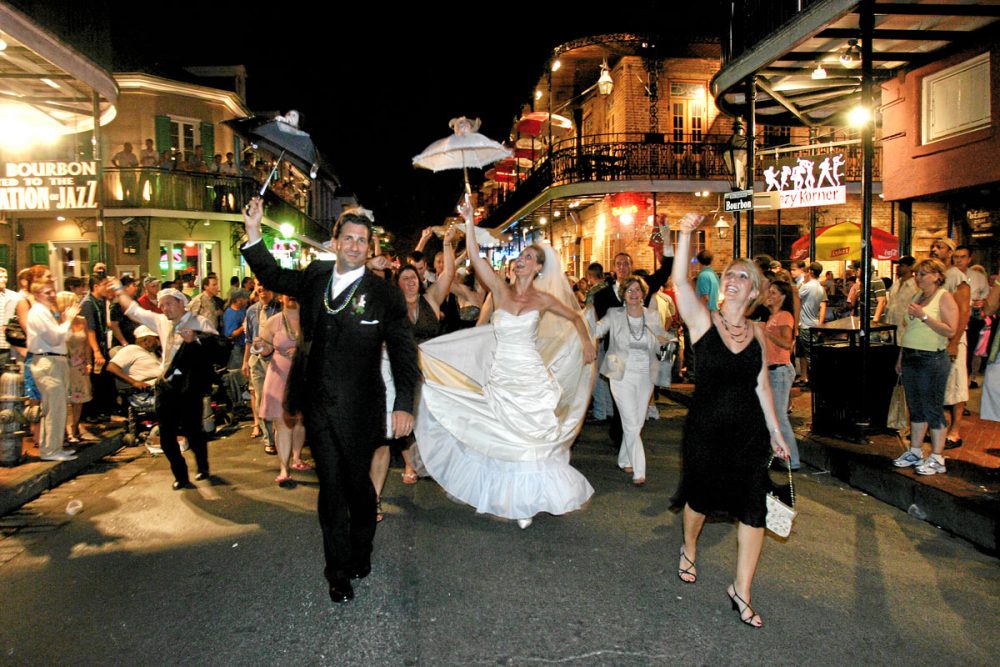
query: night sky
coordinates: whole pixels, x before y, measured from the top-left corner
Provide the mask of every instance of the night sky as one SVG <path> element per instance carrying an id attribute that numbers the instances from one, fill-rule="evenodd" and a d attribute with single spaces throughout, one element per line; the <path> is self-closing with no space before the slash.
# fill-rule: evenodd
<path id="1" fill-rule="evenodd" d="M 116 70 L 141 66 L 149 72 L 185 65 L 242 64 L 248 68 L 248 104 L 257 111 L 298 109 L 305 117 L 305 126 L 345 185 L 365 206 L 375 211 L 377 222 L 405 237 L 418 228 L 441 222 L 461 192 L 461 174 L 445 172 L 437 174 L 411 168 L 411 157 L 449 132 L 447 120 L 460 115 L 483 118 L 482 133 L 503 141 L 522 103 L 528 102 L 553 46 L 585 35 L 624 32 L 656 33 L 679 26 L 702 35 L 716 33 L 711 10 L 684 16 L 674 2 L 628 1 L 612 3 L 599 12 L 566 3 L 415 3 L 411 9 L 391 10 L 386 3 L 272 3 L 274 10 L 260 10 L 257 3 L 179 1 L 157 6 L 158 17 L 135 15 L 143 5 L 110 3 L 111 40 Z M 318 6 L 345 18 L 341 20 L 320 20 Z"/>

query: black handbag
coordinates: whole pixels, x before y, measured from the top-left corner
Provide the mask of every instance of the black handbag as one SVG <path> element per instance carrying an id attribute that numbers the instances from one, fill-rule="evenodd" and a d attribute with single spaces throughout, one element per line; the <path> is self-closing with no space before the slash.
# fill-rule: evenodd
<path id="1" fill-rule="evenodd" d="M 26 334 L 20 323 L 19 318 L 15 315 L 10 318 L 5 327 L 5 338 L 10 346 L 24 348 L 27 346 L 26 341 Z"/>

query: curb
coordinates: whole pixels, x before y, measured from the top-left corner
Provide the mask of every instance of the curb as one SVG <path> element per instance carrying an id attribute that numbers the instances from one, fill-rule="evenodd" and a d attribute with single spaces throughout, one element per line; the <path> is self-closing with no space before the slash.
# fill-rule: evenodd
<path id="1" fill-rule="evenodd" d="M 43 493 L 76 476 L 87 467 L 122 448 L 122 433 L 118 432 L 109 437 L 77 450 L 78 457 L 72 461 L 50 462 L 39 462 L 24 465 L 34 465 L 37 469 L 7 486 L 0 486 L 0 517 L 18 509 L 25 504 L 35 499 Z"/>
<path id="2" fill-rule="evenodd" d="M 797 433 L 801 461 L 813 467 L 830 472 L 831 476 L 875 498 L 965 539 L 993 555 L 997 555 L 1000 550 L 1000 499 L 994 494 L 982 491 L 972 491 L 966 496 L 957 495 L 915 478 L 912 472 L 907 472 L 891 467 L 891 462 L 880 456 L 829 446 L 808 434 Z M 693 397 L 689 394 L 672 390 L 661 390 L 662 394 L 685 407 L 689 405 Z"/>

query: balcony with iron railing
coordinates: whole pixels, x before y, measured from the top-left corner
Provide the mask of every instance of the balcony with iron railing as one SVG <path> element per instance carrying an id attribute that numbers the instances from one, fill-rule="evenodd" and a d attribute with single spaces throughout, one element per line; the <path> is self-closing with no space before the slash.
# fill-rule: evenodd
<path id="1" fill-rule="evenodd" d="M 251 198 L 260 191 L 260 183 L 253 178 L 144 168 L 104 168 L 104 209 L 137 209 L 148 210 L 152 216 L 154 210 L 189 212 L 191 217 L 198 217 L 197 213 L 225 213 L 238 215 Z M 330 231 L 297 206 L 283 199 L 268 188 L 264 196 L 265 216 L 270 220 L 293 225 L 298 234 L 321 241 L 329 237 Z"/>
<path id="2" fill-rule="evenodd" d="M 553 145 L 551 153 L 537 161 L 531 168 L 519 170 L 508 177 L 513 181 L 506 185 L 499 184 L 481 198 L 480 203 L 485 209 L 483 226 L 494 227 L 503 224 L 548 188 L 571 184 L 619 181 L 692 180 L 718 180 L 727 181 L 731 178 L 724 159 L 730 135 L 705 135 L 673 140 L 671 135 L 635 133 L 619 133 L 587 136 L 562 141 Z M 862 167 L 860 145 L 855 142 L 840 142 L 837 146 L 827 149 L 843 152 L 845 157 L 844 173 L 848 181 L 860 181 Z M 765 162 L 774 160 L 774 148 L 764 148 L 764 137 L 758 137 L 756 144 L 757 154 L 756 177 L 762 181 Z M 803 145 L 800 149 L 793 146 L 781 147 L 780 158 L 806 157 L 816 150 Z M 876 149 L 874 177 L 878 181 L 881 171 L 881 147 Z"/>

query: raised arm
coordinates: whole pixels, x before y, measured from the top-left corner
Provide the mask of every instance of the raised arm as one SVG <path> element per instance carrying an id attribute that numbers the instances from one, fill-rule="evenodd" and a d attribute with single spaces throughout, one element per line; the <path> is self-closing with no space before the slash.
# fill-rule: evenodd
<path id="1" fill-rule="evenodd" d="M 421 236 L 415 248 L 415 252 L 423 252 L 426 245 L 430 239 L 434 234 L 433 227 L 427 227 L 421 231 Z"/>
<path id="2" fill-rule="evenodd" d="M 504 288 L 505 283 L 493 270 L 487 261 L 480 256 L 475 224 L 473 207 L 466 197 L 460 206 L 459 211 L 466 221 L 466 246 L 471 264 L 479 280 L 492 293 Z M 494 297 L 495 302 L 498 297 Z"/>
<path id="3" fill-rule="evenodd" d="M 303 273 L 297 270 L 285 269 L 280 267 L 262 243 L 261 221 L 263 217 L 263 204 L 260 197 L 253 197 L 242 213 L 248 239 L 241 252 L 257 278 L 267 289 L 298 298 L 303 287 Z"/>
<path id="4" fill-rule="evenodd" d="M 443 241 L 443 251 L 444 267 L 442 272 L 426 292 L 425 296 L 434 306 L 435 310 L 439 310 L 441 305 L 447 298 L 454 280 L 456 271 L 454 244 L 456 233 L 455 227 L 450 227 L 445 234 Z"/>
<path id="5" fill-rule="evenodd" d="M 698 297 L 688 275 L 691 255 L 691 235 L 703 221 L 704 217 L 694 213 L 688 213 L 679 222 L 679 233 L 672 274 L 678 312 L 687 325 L 692 339 L 691 344 L 698 340 L 711 326 L 710 314 L 706 306 Z"/>

